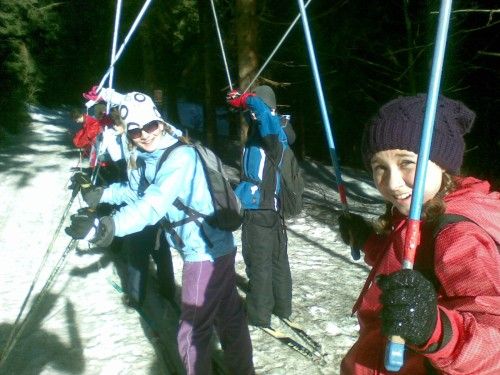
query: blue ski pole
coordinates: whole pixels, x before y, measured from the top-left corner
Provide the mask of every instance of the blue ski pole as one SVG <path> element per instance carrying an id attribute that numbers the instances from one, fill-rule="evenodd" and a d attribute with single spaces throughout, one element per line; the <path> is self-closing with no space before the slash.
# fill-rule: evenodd
<path id="1" fill-rule="evenodd" d="M 438 98 L 448 30 L 451 10 L 451 0 L 442 0 L 440 8 L 437 35 L 434 53 L 429 87 L 419 152 L 417 162 L 415 180 L 410 208 L 409 218 L 407 220 L 407 229 L 404 247 L 404 257 L 402 269 L 412 269 L 414 264 L 416 249 L 420 241 L 420 237 L 421 211 L 425 186 L 426 173 L 430 152 Z M 398 336 L 391 336 L 386 349 L 385 362 L 385 366 L 388 371 L 398 372 L 404 363 L 404 357 L 405 343 L 404 339 Z"/>
<path id="2" fill-rule="evenodd" d="M 118 35 L 119 26 L 120 22 L 122 5 L 122 0 L 117 0 L 115 15 L 115 19 L 113 37 L 112 41 L 111 60 L 110 64 L 112 66 L 110 71 L 108 88 L 112 89 L 113 85 L 114 75 L 114 67 L 113 63 L 115 59 Z M 109 114 L 111 105 L 109 101 L 106 106 L 106 113 Z"/>
<path id="3" fill-rule="evenodd" d="M 221 34 L 214 2 L 215 1 L 211 0 L 211 6 L 217 33 L 223 60 L 225 68 L 229 86 L 229 87 L 232 92 L 233 88 L 232 83 L 230 75 L 227 61 L 223 43 L 222 36 Z"/>
<path id="4" fill-rule="evenodd" d="M 339 163 L 335 149 L 335 145 L 329 119 L 327 112 L 320 78 L 310 31 L 306 12 L 303 0 L 298 0 L 307 45 L 317 93 L 319 100 L 320 108 L 329 148 L 331 158 L 334 170 L 340 198 L 342 204 L 345 212 L 349 212 L 348 208 L 345 189 L 341 174 Z M 351 246 L 351 255 L 353 259 L 358 260 L 360 257 L 360 250 Z"/>
<path id="5" fill-rule="evenodd" d="M 107 78 L 110 76 L 111 72 L 114 68 L 114 66 L 121 56 L 123 52 L 131 37 L 137 28 L 139 23 L 142 19 L 144 15 L 152 1 L 153 0 L 146 0 L 129 30 L 118 50 L 114 56 L 109 67 L 102 78 L 100 82 L 96 91 L 99 92 L 102 88 Z M 92 99 L 85 104 L 88 109 L 96 103 Z"/>

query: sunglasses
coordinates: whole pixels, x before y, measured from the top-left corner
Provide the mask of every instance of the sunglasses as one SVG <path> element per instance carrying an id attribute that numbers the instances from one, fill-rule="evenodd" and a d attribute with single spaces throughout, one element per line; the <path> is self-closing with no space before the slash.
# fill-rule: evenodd
<path id="1" fill-rule="evenodd" d="M 147 133 L 152 133 L 157 130 L 159 126 L 159 122 L 157 121 L 152 121 L 139 128 L 135 128 L 127 130 L 127 135 L 132 139 L 136 139 L 141 137 L 142 135 L 142 131 L 144 131 Z"/>

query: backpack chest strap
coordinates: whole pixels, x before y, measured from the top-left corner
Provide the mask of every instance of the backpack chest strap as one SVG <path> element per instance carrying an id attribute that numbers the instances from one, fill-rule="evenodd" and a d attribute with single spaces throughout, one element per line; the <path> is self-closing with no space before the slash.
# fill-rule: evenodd
<path id="1" fill-rule="evenodd" d="M 198 211 L 191 208 L 186 205 L 177 197 L 173 203 L 173 206 L 179 210 L 184 212 L 188 216 L 180 220 L 173 222 L 168 222 L 166 219 L 162 221 L 162 227 L 169 233 L 173 236 L 175 240 L 182 249 L 185 245 L 181 238 L 175 230 L 175 228 L 184 225 L 188 223 L 193 222 L 200 228 L 200 233 L 204 240 L 208 245 L 212 249 L 213 245 L 206 234 L 203 224 L 200 221 L 201 218 L 205 219 L 208 215 L 203 214 Z"/>

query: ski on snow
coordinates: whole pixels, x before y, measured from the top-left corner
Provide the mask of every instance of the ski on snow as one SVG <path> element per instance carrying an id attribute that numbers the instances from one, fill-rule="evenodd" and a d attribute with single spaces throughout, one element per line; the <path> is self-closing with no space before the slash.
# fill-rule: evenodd
<path id="1" fill-rule="evenodd" d="M 314 349 L 313 350 L 316 354 L 317 355 L 322 357 L 326 355 L 326 353 L 323 353 L 321 344 L 314 339 L 308 334 L 305 331 L 301 326 L 294 322 L 288 319 L 284 318 L 280 318 L 280 320 L 293 330 L 294 332 L 310 346 Z"/>
<path id="2" fill-rule="evenodd" d="M 313 362 L 324 366 L 327 363 L 324 359 L 325 354 L 321 352 L 321 345 L 313 339 L 301 328 L 296 324 L 287 319 L 286 323 L 282 318 L 281 320 L 289 327 L 310 346 L 313 348 L 311 350 L 296 340 L 291 336 L 279 330 L 269 327 L 258 327 L 263 331 L 291 349 L 299 353 Z"/>
<path id="3" fill-rule="evenodd" d="M 305 331 L 302 327 L 289 319 L 279 317 L 280 320 L 287 326 L 311 348 L 309 348 L 299 342 L 291 336 L 283 332 L 270 327 L 258 327 L 262 330 L 283 344 L 296 351 L 305 357 L 311 360 L 315 363 L 322 365 L 327 364 L 324 358 L 327 354 L 322 351 L 321 345 L 308 334 Z M 248 281 L 241 276 L 237 274 L 237 287 L 245 293 L 248 293 L 249 289 L 248 285 Z"/>

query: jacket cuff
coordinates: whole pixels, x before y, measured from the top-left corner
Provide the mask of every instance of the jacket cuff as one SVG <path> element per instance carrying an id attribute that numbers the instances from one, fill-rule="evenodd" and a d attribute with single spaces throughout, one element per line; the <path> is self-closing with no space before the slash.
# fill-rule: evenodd
<path id="1" fill-rule="evenodd" d="M 103 216 L 99 221 L 99 223 L 95 237 L 91 242 L 95 244 L 96 246 L 101 247 L 105 247 L 110 246 L 112 242 L 115 234 L 115 228 L 113 218 L 109 216 Z"/>
<path id="2" fill-rule="evenodd" d="M 416 347 L 411 347 L 416 351 L 431 356 L 435 353 L 440 352 L 439 357 L 443 356 L 443 350 L 448 350 L 454 346 L 453 342 L 457 342 L 457 335 L 453 335 L 453 323 L 454 319 L 448 315 L 449 311 L 439 306 L 438 307 L 438 314 L 436 327 L 432 335 L 428 341 L 424 346 Z"/>

